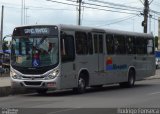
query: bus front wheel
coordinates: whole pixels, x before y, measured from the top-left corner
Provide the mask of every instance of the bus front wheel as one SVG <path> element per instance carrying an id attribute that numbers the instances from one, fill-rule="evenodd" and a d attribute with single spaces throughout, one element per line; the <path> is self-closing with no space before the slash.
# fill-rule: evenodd
<path id="1" fill-rule="evenodd" d="M 76 94 L 77 93 L 81 94 L 85 92 L 86 86 L 86 80 L 82 77 L 80 77 L 78 81 L 78 87 L 77 88 L 73 88 L 73 90 Z"/>

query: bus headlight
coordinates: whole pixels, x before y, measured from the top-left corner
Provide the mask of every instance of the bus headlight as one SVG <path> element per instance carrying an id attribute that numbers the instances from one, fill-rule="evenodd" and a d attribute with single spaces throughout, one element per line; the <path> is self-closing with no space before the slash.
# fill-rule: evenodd
<path id="1" fill-rule="evenodd" d="M 60 71 L 58 70 L 60 69 L 55 69 L 57 70 L 54 70 L 48 75 L 46 79 L 53 79 L 57 76 L 58 76 Z"/>
<path id="2" fill-rule="evenodd" d="M 16 71 L 11 70 L 10 72 L 10 76 L 15 79 L 21 79 L 21 76 L 16 73 L 14 72 Z"/>

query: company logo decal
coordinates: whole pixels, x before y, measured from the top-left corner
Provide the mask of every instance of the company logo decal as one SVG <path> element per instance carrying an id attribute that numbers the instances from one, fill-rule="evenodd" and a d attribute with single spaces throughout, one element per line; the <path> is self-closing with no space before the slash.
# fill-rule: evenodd
<path id="1" fill-rule="evenodd" d="M 127 69 L 127 65 L 125 64 L 119 64 L 121 65 L 117 64 L 113 64 L 112 57 L 107 57 L 106 64 L 106 70 L 122 70 Z"/>

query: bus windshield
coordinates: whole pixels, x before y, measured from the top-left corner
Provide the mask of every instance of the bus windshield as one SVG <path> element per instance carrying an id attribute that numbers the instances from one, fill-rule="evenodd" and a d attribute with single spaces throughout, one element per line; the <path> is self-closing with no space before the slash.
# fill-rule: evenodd
<path id="1" fill-rule="evenodd" d="M 41 67 L 54 65 L 58 63 L 58 35 L 57 37 L 53 36 L 54 37 L 48 36 L 41 36 L 27 37 L 29 36 L 21 37 L 15 36 L 12 41 L 11 56 L 11 64 L 15 66 L 24 67 Z"/>

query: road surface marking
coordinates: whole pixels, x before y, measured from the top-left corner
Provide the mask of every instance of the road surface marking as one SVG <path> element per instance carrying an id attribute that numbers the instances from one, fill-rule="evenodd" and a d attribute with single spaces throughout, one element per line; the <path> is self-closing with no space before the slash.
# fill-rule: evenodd
<path id="1" fill-rule="evenodd" d="M 73 108 L 71 109 L 66 109 L 57 111 L 46 113 L 49 114 L 54 114 L 58 113 L 65 112 L 73 110 L 77 110 L 77 108 Z"/>
<path id="2" fill-rule="evenodd" d="M 153 95 L 160 94 L 160 92 L 153 92 L 155 93 L 151 93 L 148 95 Z"/>

